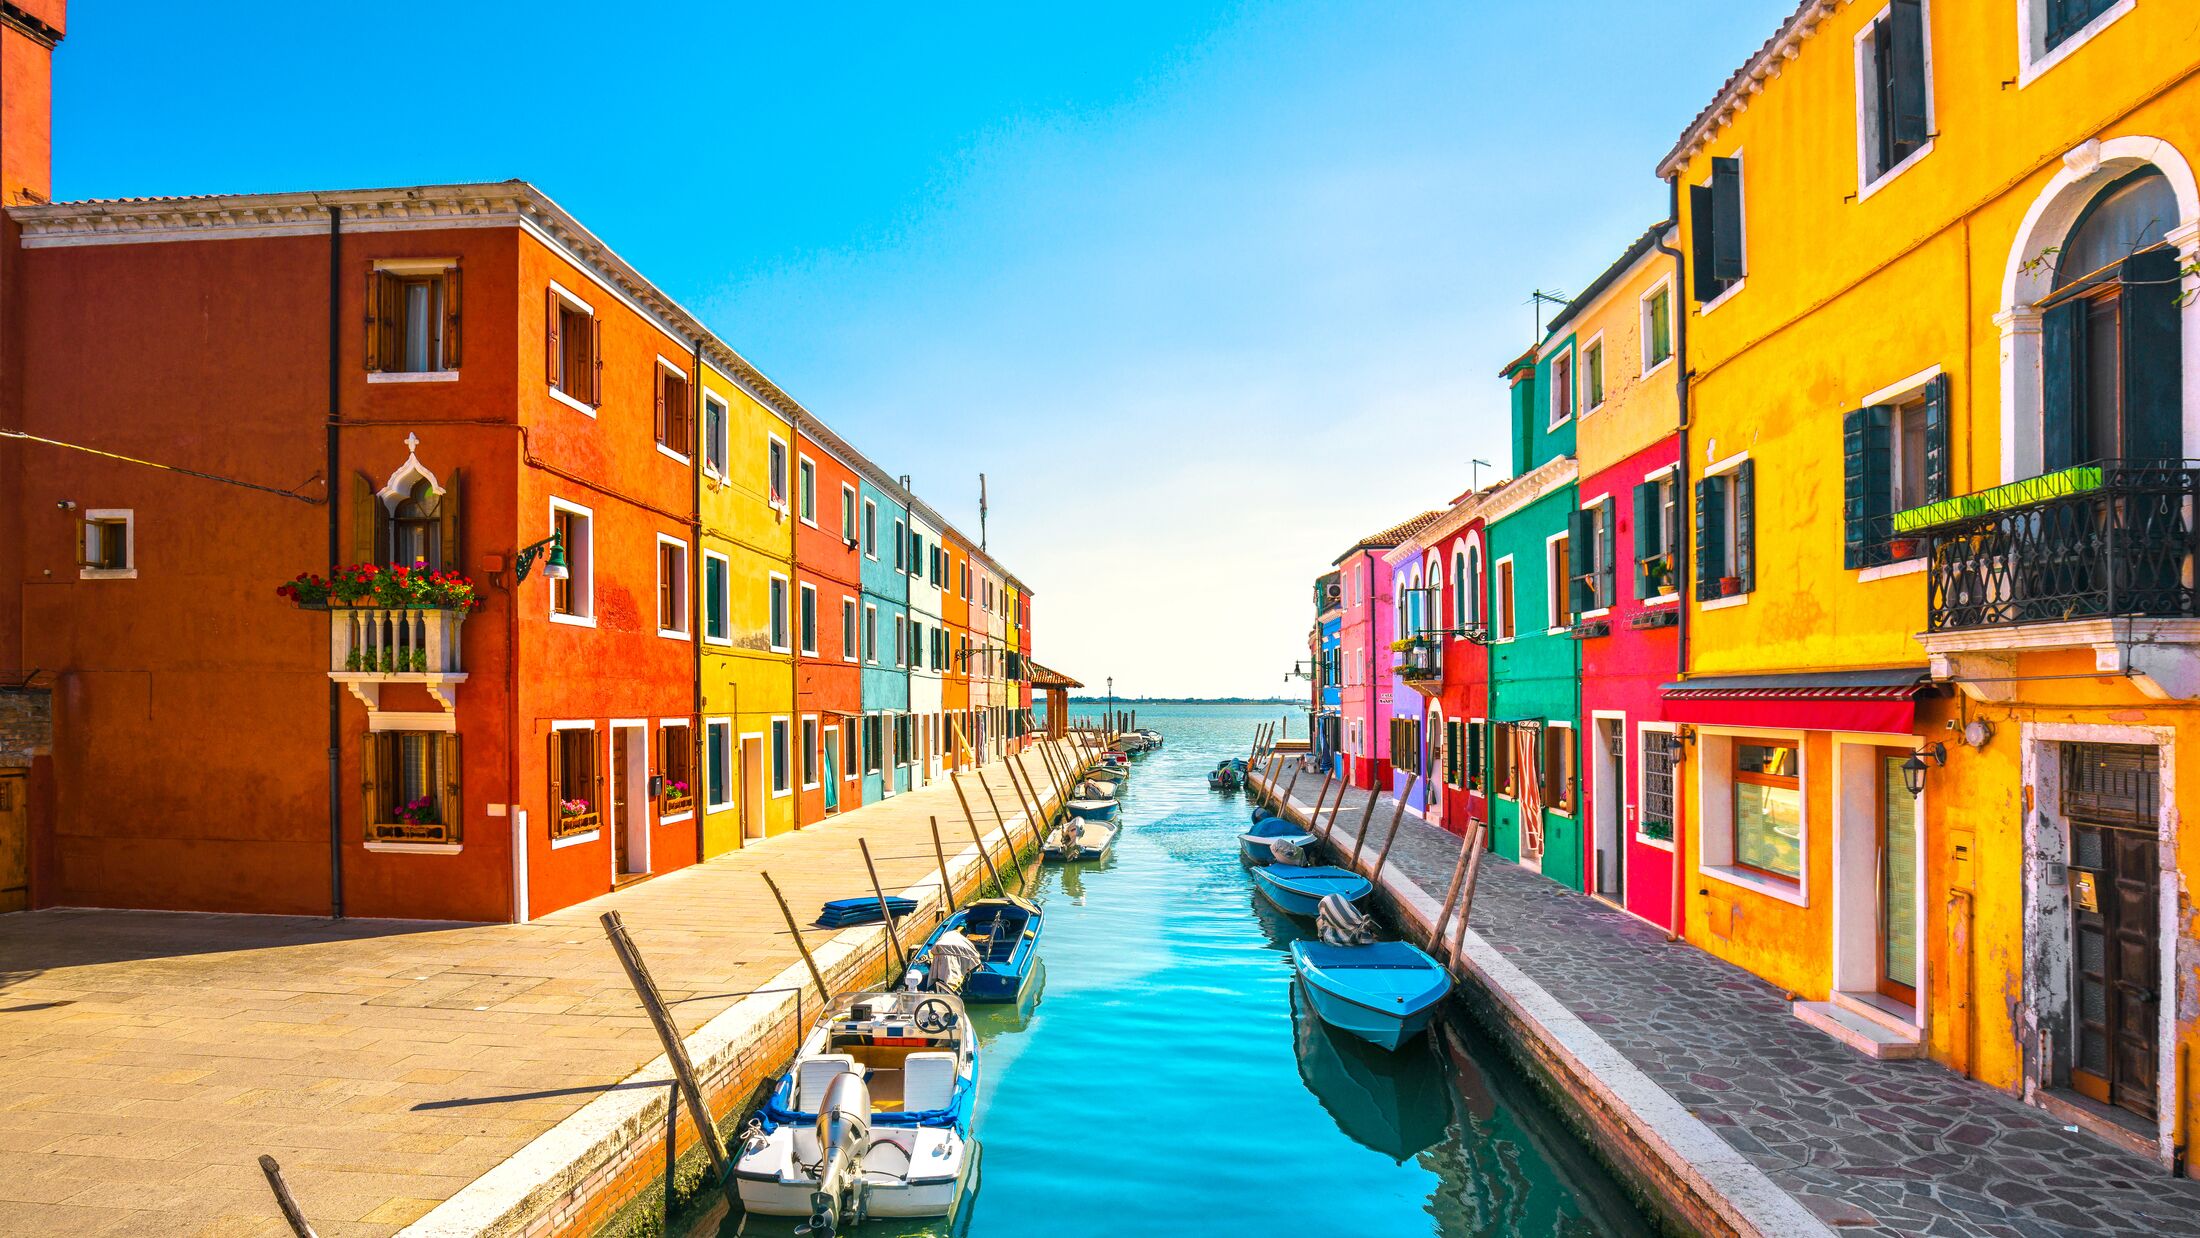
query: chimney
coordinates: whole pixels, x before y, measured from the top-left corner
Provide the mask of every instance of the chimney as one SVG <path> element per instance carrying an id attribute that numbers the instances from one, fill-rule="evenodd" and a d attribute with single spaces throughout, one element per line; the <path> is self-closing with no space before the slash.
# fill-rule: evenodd
<path id="1" fill-rule="evenodd" d="M 67 0 L 0 0 L 0 206 L 51 201 L 52 135 L 52 51 L 64 35 Z"/>

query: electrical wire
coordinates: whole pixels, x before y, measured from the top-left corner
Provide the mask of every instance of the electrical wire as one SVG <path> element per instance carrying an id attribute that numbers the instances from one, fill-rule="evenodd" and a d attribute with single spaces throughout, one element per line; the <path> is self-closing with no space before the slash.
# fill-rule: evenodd
<path id="1" fill-rule="evenodd" d="M 270 494 L 313 505 L 325 505 L 328 499 L 310 497 L 296 492 L 304 486 L 312 484 L 318 477 L 288 490 L 175 465 L 148 460 L 75 443 L 45 437 L 18 430 L 0 429 L 0 437 L 50 445 L 119 461 L 153 468 Z"/>

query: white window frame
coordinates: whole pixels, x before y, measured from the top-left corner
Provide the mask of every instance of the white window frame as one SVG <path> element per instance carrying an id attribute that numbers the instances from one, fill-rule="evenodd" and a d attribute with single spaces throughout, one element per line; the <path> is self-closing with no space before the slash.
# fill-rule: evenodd
<path id="1" fill-rule="evenodd" d="M 1882 405 L 1896 406 L 1914 401 L 1925 393 L 1930 383 L 1944 372 L 1944 366 L 1935 364 L 1922 371 L 1899 380 L 1861 398 L 1856 407 L 1862 409 Z M 1855 570 L 1854 575 L 1859 583 L 1923 573 L 1930 561 L 1921 553 L 1910 558 Z M 1891 472 L 1899 478 L 1902 465 L 1900 428 L 1898 424 L 1890 426 Z"/>
<path id="2" fill-rule="evenodd" d="M 1565 384 L 1566 408 L 1560 412 L 1560 386 L 1555 380 L 1550 383 L 1549 406 L 1547 417 L 1546 432 L 1557 430 L 1574 419 L 1580 401 L 1578 365 L 1574 347 L 1570 343 L 1553 354 L 1550 360 L 1553 374 L 1563 364 L 1570 380 Z"/>
<path id="3" fill-rule="evenodd" d="M 726 811 L 736 807 L 732 786 L 720 786 L 711 781 L 710 762 L 714 735 L 723 736 L 726 747 L 725 769 L 728 783 L 737 783 L 738 779 L 735 772 L 739 749 L 733 735 L 733 720 L 729 717 L 705 717 L 703 763 L 699 778 L 705 785 L 704 808 L 706 815 Z"/>
<path id="4" fill-rule="evenodd" d="M 1616 507 L 1609 492 L 1603 492 L 1580 503 L 1581 510 L 1592 512 L 1592 529 L 1599 518 L 1609 530 L 1616 561 L 1619 550 L 1616 520 Z M 1572 617 L 1577 622 L 1609 617 L 1617 598 L 1600 598 L 1597 605 L 1587 608 Z M 1616 595 L 1618 589 L 1619 577 L 1615 561 L 1611 575 Z M 1579 566 L 1574 558 L 1577 548 L 1569 546 L 1569 567 Z M 1600 542 L 1591 548 L 1593 553 L 1601 551 Z"/>
<path id="5" fill-rule="evenodd" d="M 1575 381 L 1579 390 L 1579 415 L 1584 418 L 1602 409 L 1610 400 L 1608 352 L 1605 346 L 1605 332 L 1600 330 L 1578 345 L 1575 369 Z M 1593 350 L 1597 356 L 1599 399 L 1594 405 L 1588 404 L 1588 392 L 1586 360 Z"/>
<path id="6" fill-rule="evenodd" d="M 678 627 L 669 628 L 659 625 L 656 630 L 660 637 L 685 640 L 691 639 L 693 628 L 691 585 L 692 548 L 685 540 L 659 532 L 655 537 L 658 584 L 660 593 L 664 585 L 663 547 L 672 546 L 679 550 L 680 578 L 674 597 L 674 609 Z"/>
<path id="7" fill-rule="evenodd" d="M 650 766 L 647 754 L 648 745 L 655 739 L 661 738 L 664 730 L 673 727 L 689 728 L 692 732 L 695 723 L 691 717 L 662 717 L 657 720 L 657 733 L 655 737 L 645 735 L 645 775 Z M 666 825 L 691 820 L 696 813 L 692 805 L 688 810 L 655 817 L 657 825 Z M 660 744 L 655 760 L 661 772 L 664 762 L 664 755 L 670 744 Z M 691 769 L 691 778 L 698 782 L 702 781 L 704 776 L 700 771 Z M 651 797 L 654 813 L 656 797 Z M 699 798 L 691 796 L 691 804 Z M 707 759 L 707 753 L 702 755 Z"/>
<path id="8" fill-rule="evenodd" d="M 1504 599 L 1499 599 L 1497 591 L 1498 585 L 1493 583 L 1491 626 L 1493 632 L 1497 630 L 1506 612 L 1504 600 L 1510 600 L 1513 619 L 1512 623 L 1506 626 L 1502 635 L 1494 638 L 1492 643 L 1504 643 L 1512 641 L 1517 636 L 1519 612 L 1519 600 L 1517 596 L 1517 573 L 1513 555 L 1505 555 L 1491 565 L 1493 581 L 1503 585 Z"/>
<path id="9" fill-rule="evenodd" d="M 555 591 L 545 579 L 546 611 L 551 622 L 591 628 L 596 626 L 593 586 L 594 569 L 594 511 L 588 507 L 552 496 L 548 499 L 551 528 L 555 529 L 557 515 L 562 512 L 579 517 L 584 523 L 587 536 L 581 546 L 564 546 L 567 563 L 569 588 L 576 602 L 576 613 L 564 615 L 555 609 Z"/>
<path id="10" fill-rule="evenodd" d="M 894 616 L 895 624 L 895 657 L 894 664 L 898 669 L 907 666 L 908 621 L 906 615 L 898 613 Z"/>
<path id="11" fill-rule="evenodd" d="M 1674 519 L 1684 524 L 1685 504 L 1678 464 L 1669 464 L 1646 472 L 1642 479 L 1644 483 L 1671 484 L 1675 489 Z M 1640 604 L 1646 608 L 1659 605 L 1678 604 L 1682 598 L 1679 576 L 1679 561 L 1667 579 L 1675 586 L 1664 593 L 1640 599 Z M 1679 543 L 1685 544 L 1691 534 L 1685 527 L 1676 530 Z M 1640 589 L 1639 572 L 1636 576 L 1635 588 Z"/>
<path id="12" fill-rule="evenodd" d="M 1873 78 L 1874 54 L 1871 37 L 1874 26 L 1892 12 L 1891 2 L 1864 20 L 1854 37 L 1857 192 L 1852 202 L 1861 204 L 1932 152 L 1935 144 L 1936 104 L 1933 75 L 1931 0 L 1920 0 L 1922 13 L 1924 92 L 1927 139 L 1920 147 L 1874 177 L 1871 172 L 1871 161 L 1876 140 L 1877 94 Z"/>
<path id="13" fill-rule="evenodd" d="M 818 656 L 817 634 L 815 630 L 805 633 L 802 629 L 802 603 L 804 598 L 808 598 L 812 629 L 822 625 L 817 603 L 818 593 L 814 583 L 798 581 L 795 606 L 793 638 L 801 655 L 813 657 Z"/>
<path id="14" fill-rule="evenodd" d="M 378 370 L 369 372 L 365 379 L 370 384 L 420 382 L 454 382 L 461 377 L 458 368 L 447 364 L 448 345 L 442 324 L 438 322 L 435 337 L 437 368 L 419 371 L 401 370 Z M 461 266 L 457 257 L 445 258 L 403 258 L 374 260 L 371 267 L 375 272 L 400 276 L 445 278 L 446 273 Z M 449 283 L 444 279 L 443 304 L 448 305 Z M 414 848 L 420 844 L 404 844 Z"/>
<path id="15" fill-rule="evenodd" d="M 815 779 L 800 780 L 800 788 L 806 791 L 819 789 L 823 784 L 823 729 L 821 716 L 817 714 L 805 714 L 800 717 L 800 729 L 808 731 L 809 741 L 804 744 L 812 772 L 818 775 Z M 798 765 L 796 772 L 798 779 L 801 772 Z"/>
<path id="16" fill-rule="evenodd" d="M 686 381 L 694 382 L 687 370 L 660 354 L 656 354 L 656 361 L 659 367 Z M 692 466 L 691 456 L 658 441 L 654 445 L 657 451 L 684 466 Z"/>
<path id="17" fill-rule="evenodd" d="M 767 450 L 765 459 L 767 482 L 764 492 L 768 507 L 783 514 L 792 509 L 792 476 L 774 476 L 772 464 L 772 448 L 777 447 L 783 469 L 791 472 L 794 455 L 791 445 L 775 432 L 767 431 Z"/>
<path id="18" fill-rule="evenodd" d="M 1569 632 L 1571 624 L 1559 624 L 1559 612 L 1565 596 L 1559 591 L 1567 587 L 1569 580 L 1555 571 L 1555 555 L 1558 542 L 1568 542 L 1568 568 L 1573 562 L 1570 532 L 1559 532 L 1545 537 L 1546 611 L 1546 635 L 1560 635 Z"/>
<path id="19" fill-rule="evenodd" d="M 730 429 L 731 415 L 730 402 L 706 387 L 703 391 L 703 426 L 699 428 L 698 441 L 703 452 L 702 469 L 705 475 L 720 481 L 727 481 L 727 472 L 730 467 Z M 711 428 L 711 411 L 714 406 L 719 412 L 715 437 Z M 710 464 L 714 450 L 720 462 L 716 468 Z"/>
<path id="20" fill-rule="evenodd" d="M 1744 277 L 1736 280 L 1715 297 L 1700 304 L 1696 312 L 1699 317 L 1707 316 L 1745 288 L 1747 271 L 1750 267 L 1747 237 L 1747 163 L 1742 149 L 1737 149 L 1729 155 L 1722 157 L 1734 159 L 1742 170 L 1738 175 L 1737 188 L 1738 210 L 1737 214 L 1741 230 L 1740 249 L 1743 256 Z"/>
<path id="21" fill-rule="evenodd" d="M 795 476 L 792 499 L 798 519 L 808 527 L 817 528 L 816 510 L 819 473 L 814 459 L 807 454 L 797 453 L 795 465 Z M 803 477 L 806 470 L 808 475 L 808 512 L 803 512 L 804 494 Z"/>
<path id="22" fill-rule="evenodd" d="M 1728 504 L 1724 526 L 1726 559 L 1731 568 L 1737 546 L 1735 524 L 1739 497 L 1731 486 L 1724 489 L 1725 500 Z M 1754 590 L 1750 589 L 1729 597 L 1720 597 L 1698 602 L 1698 610 L 1703 611 L 1725 609 L 1746 605 L 1754 594 Z M 1751 458 L 1748 451 L 1736 453 L 1706 467 L 1703 477 L 1721 476 L 1735 472 L 1743 462 Z"/>
<path id="23" fill-rule="evenodd" d="M 865 558 L 875 562 L 878 561 L 877 546 L 877 504 L 874 500 L 866 499 L 862 502 L 861 520 L 859 531 L 862 552 Z"/>
<path id="24" fill-rule="evenodd" d="M 786 574 L 774 571 L 767 573 L 767 639 L 769 651 L 775 653 L 790 653 L 794 638 L 792 608 L 794 603 L 793 582 Z M 774 581 L 785 587 L 779 592 L 788 613 L 781 615 L 772 599 L 771 585 Z M 782 644 L 774 639 L 773 627 L 785 632 L 786 642 Z"/>
<path id="25" fill-rule="evenodd" d="M 553 733 L 571 730 L 585 730 L 591 733 L 589 744 L 593 759 L 607 762 L 602 766 L 608 783 L 608 745 L 599 749 L 594 734 L 597 728 L 594 720 L 553 720 L 549 726 Z M 550 849 L 555 850 L 596 841 L 602 836 L 602 823 L 610 814 L 598 803 L 599 824 L 598 828 L 568 837 L 550 840 Z M 550 804 L 549 811 L 553 820 L 558 809 L 556 804 Z"/>
<path id="26" fill-rule="evenodd" d="M 860 525 L 859 492 L 855 486 L 842 482 L 841 487 L 842 504 L 841 509 L 842 522 L 841 541 L 852 550 L 860 543 Z"/>
<path id="27" fill-rule="evenodd" d="M 1672 736 L 1677 734 L 1678 724 L 1661 721 L 1641 721 L 1636 724 L 1636 731 L 1630 754 L 1634 762 L 1636 798 L 1634 818 L 1629 827 L 1633 842 L 1673 854 L 1675 847 L 1673 839 L 1657 839 L 1644 836 L 1640 831 L 1645 821 L 1646 785 L 1644 755 L 1647 749 L 1646 735 L 1656 733 Z M 1681 830 L 1683 772 L 1687 763 L 1676 758 L 1672 772 L 1675 818 L 1672 824 L 1675 835 Z"/>
<path id="28" fill-rule="evenodd" d="M 729 647 L 733 643 L 731 636 L 731 568 L 729 555 L 706 548 L 703 552 L 704 569 L 701 578 L 704 591 L 702 625 L 704 643 Z M 724 631 L 715 635 L 711 633 L 709 623 L 710 598 L 708 594 L 709 586 L 709 564 L 713 559 L 721 565 L 719 610 L 724 622 Z"/>
<path id="29" fill-rule="evenodd" d="M 794 738 L 790 716 L 781 715 L 770 718 L 765 756 L 766 778 L 775 778 L 773 745 L 782 745 L 787 759 L 782 763 L 786 773 L 786 786 L 774 784 L 771 790 L 771 799 L 782 799 L 792 794 L 798 772 L 795 765 Z"/>
<path id="30" fill-rule="evenodd" d="M 862 623 L 862 659 L 865 665 L 878 665 L 877 646 L 877 605 L 865 603 L 863 610 Z"/>
<path id="31" fill-rule="evenodd" d="M 1677 354 L 1677 336 L 1676 301 L 1672 277 L 1668 275 L 1658 279 L 1638 298 L 1638 377 L 1646 380 L 1673 363 Z M 1652 337 L 1652 303 L 1661 293 L 1666 297 L 1667 341 L 1668 350 L 1664 358 L 1653 361 L 1650 352 Z"/>
<path id="32" fill-rule="evenodd" d="M 1811 786 L 1813 767 L 1805 731 L 1697 725 L 1696 751 L 1690 763 L 1697 771 L 1697 794 L 1694 836 L 1698 850 L 1697 865 L 1704 877 L 1800 906 L 1809 907 L 1812 877 L 1810 839 L 1812 827 Z M 1752 872 L 1734 864 L 1734 828 L 1732 804 L 1734 743 L 1758 740 L 1792 743 L 1797 749 L 1799 802 L 1802 810 L 1798 877 L 1793 883 Z"/>
<path id="33" fill-rule="evenodd" d="M 138 562 L 135 550 L 135 532 L 134 509 L 106 508 L 83 509 L 79 514 L 80 522 L 87 525 L 95 521 L 120 521 L 123 526 L 124 554 L 124 567 L 118 569 L 98 568 L 79 565 L 79 580 L 96 580 L 135 579 L 138 575 Z M 90 529 L 85 528 L 86 537 L 90 535 Z"/>
<path id="34" fill-rule="evenodd" d="M 2104 11 L 2064 42 L 2051 49 L 2042 47 L 2046 32 L 2045 0 L 2017 0 L 2018 54 L 2019 69 L 2016 85 L 2021 90 L 2055 67 L 2135 8 L 2137 0 L 2121 0 Z"/>
<path id="35" fill-rule="evenodd" d="M 597 315 L 593 306 L 556 281 L 552 280 L 548 282 L 549 291 L 565 305 L 583 314 L 593 321 Z M 546 379 L 546 390 L 552 399 L 593 419 L 597 417 L 597 408 L 573 397 Z M 601 356 L 592 358 L 601 371 Z M 560 348 L 564 344 L 561 337 Z"/>
<path id="36" fill-rule="evenodd" d="M 861 624 L 857 598 L 843 594 L 842 621 L 843 649 L 843 662 L 858 663 L 860 658 Z"/>

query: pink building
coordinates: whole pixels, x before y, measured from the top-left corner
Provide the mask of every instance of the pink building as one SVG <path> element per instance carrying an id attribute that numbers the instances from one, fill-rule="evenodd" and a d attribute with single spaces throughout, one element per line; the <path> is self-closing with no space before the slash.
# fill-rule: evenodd
<path id="1" fill-rule="evenodd" d="M 1343 617 L 1340 629 L 1341 667 L 1340 691 L 1345 775 L 1354 786 L 1369 790 L 1388 780 L 1396 656 L 1391 647 L 1396 635 L 1396 597 L 1392 569 L 1385 556 L 1439 518 L 1441 512 L 1429 511 L 1360 540 L 1333 561 L 1343 592 Z"/>

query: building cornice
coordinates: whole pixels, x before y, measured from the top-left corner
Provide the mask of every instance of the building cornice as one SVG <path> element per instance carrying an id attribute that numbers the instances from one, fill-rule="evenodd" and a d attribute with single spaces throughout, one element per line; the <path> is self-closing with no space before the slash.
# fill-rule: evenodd
<path id="1" fill-rule="evenodd" d="M 1767 87 L 1800 52 L 1801 44 L 1850 0 L 1805 0 L 1766 43 L 1726 80 L 1712 100 L 1687 127 L 1671 151 L 1656 165 L 1659 178 L 1671 177 L 1704 148 Z"/>
<path id="2" fill-rule="evenodd" d="M 1481 512 L 1486 524 L 1492 524 L 1525 508 L 1577 480 L 1578 464 L 1573 456 L 1562 456 L 1554 459 L 1502 485 L 1485 503 Z"/>

